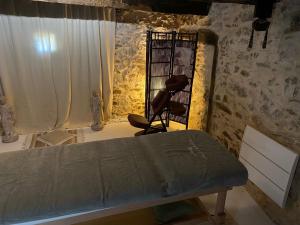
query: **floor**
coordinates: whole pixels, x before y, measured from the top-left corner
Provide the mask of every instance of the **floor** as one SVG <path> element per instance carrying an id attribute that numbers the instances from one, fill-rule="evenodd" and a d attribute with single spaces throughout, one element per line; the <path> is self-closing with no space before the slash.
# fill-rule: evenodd
<path id="1" fill-rule="evenodd" d="M 226 211 L 233 219 L 238 225 L 275 225 L 264 212 L 251 197 L 245 189 L 244 187 L 237 187 L 232 190 L 228 192 L 226 203 Z M 200 198 L 203 203 L 209 212 L 213 214 L 216 199 L 216 195 L 209 195 Z"/>
<path id="2" fill-rule="evenodd" d="M 238 187 L 229 192 L 227 197 L 226 208 L 227 212 L 234 220 L 237 224 L 242 225 L 275 225 L 267 216 L 251 197 L 246 190 L 242 187 Z M 81 135 L 81 142 L 87 142 L 99 140 L 104 140 L 108 139 L 133 136 L 133 134 L 140 130 L 130 126 L 127 122 L 120 122 L 118 123 L 110 123 L 106 125 L 102 131 L 97 132 L 93 132 L 90 128 L 86 128 L 78 129 L 78 131 Z M 4 144 L 0 141 L 0 153 L 4 152 L 13 151 L 24 149 L 27 149 L 26 143 L 28 143 L 28 139 L 30 139 L 30 135 L 23 135 L 19 137 L 19 141 L 11 144 Z M 204 204 L 211 213 L 213 213 L 214 206 L 216 195 L 209 195 L 201 198 L 201 199 Z"/>

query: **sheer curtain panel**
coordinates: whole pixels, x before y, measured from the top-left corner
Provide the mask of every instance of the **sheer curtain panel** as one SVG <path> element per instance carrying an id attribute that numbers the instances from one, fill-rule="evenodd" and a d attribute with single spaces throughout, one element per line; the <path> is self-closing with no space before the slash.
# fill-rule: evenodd
<path id="1" fill-rule="evenodd" d="M 98 91 L 103 101 L 101 107 L 104 116 L 103 120 L 108 119 L 111 113 L 112 101 L 112 88 L 115 39 L 115 24 L 114 19 L 108 20 L 69 18 L 59 18 L 6 15 L 0 15 L 0 74 L 4 91 L 9 103 L 13 106 L 16 116 L 18 130 L 22 133 L 50 130 L 61 127 L 80 127 L 90 125 L 92 118 L 90 104 L 90 98 L 93 91 Z M 113 9 L 104 9 L 106 15 L 114 15 Z"/>

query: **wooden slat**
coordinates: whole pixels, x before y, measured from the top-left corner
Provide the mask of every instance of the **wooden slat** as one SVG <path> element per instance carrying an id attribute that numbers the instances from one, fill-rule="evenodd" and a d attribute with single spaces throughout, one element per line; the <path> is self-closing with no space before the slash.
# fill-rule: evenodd
<path id="1" fill-rule="evenodd" d="M 283 190 L 285 190 L 288 186 L 289 178 L 290 174 L 283 170 L 275 164 L 270 160 L 263 156 L 248 145 L 244 143 L 242 143 L 240 154 L 240 157 L 247 160 L 249 163 L 253 165 L 256 169 L 262 173 L 278 186 Z"/>
<path id="2" fill-rule="evenodd" d="M 282 207 L 283 207 L 285 203 L 284 200 L 284 192 L 275 185 L 268 179 L 252 166 L 248 163 L 242 158 L 240 158 L 240 160 L 244 165 L 247 169 L 249 174 L 249 179 L 253 182 L 266 194 L 274 201 L 279 205 Z"/>
<path id="3" fill-rule="evenodd" d="M 291 173 L 291 172 L 293 168 L 293 163 L 298 156 L 298 155 L 287 148 L 281 145 L 270 138 L 262 134 L 251 127 L 247 125 L 243 139 L 243 141 L 252 147 L 257 150 L 267 158 L 268 158 L 280 167 L 283 168 L 286 172 Z"/>
<path id="4" fill-rule="evenodd" d="M 281 207 L 284 207 L 286 202 L 297 164 L 299 155 L 287 148 L 283 146 L 249 126 L 247 126 L 245 130 L 241 147 L 240 157 L 240 161 L 247 167 L 249 175 L 249 179 L 253 182 Z"/>

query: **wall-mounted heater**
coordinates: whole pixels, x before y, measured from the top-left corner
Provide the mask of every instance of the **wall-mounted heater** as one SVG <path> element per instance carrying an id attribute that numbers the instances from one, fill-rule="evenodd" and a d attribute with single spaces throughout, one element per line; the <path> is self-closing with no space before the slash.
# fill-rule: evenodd
<path id="1" fill-rule="evenodd" d="M 255 184 L 268 196 L 281 207 L 284 209 L 288 195 L 298 161 L 299 155 L 287 148 L 283 146 L 251 127 L 247 126 L 244 133 L 239 159 L 245 166 L 248 170 L 250 180 Z"/>

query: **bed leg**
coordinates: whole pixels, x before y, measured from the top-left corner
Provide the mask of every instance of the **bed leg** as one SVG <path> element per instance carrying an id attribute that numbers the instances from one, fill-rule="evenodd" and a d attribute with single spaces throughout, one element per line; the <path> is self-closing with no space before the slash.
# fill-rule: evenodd
<path id="1" fill-rule="evenodd" d="M 226 199 L 227 191 L 223 191 L 218 193 L 216 205 L 215 209 L 215 213 L 214 220 L 217 225 L 220 225 L 225 223 L 225 203 Z"/>

